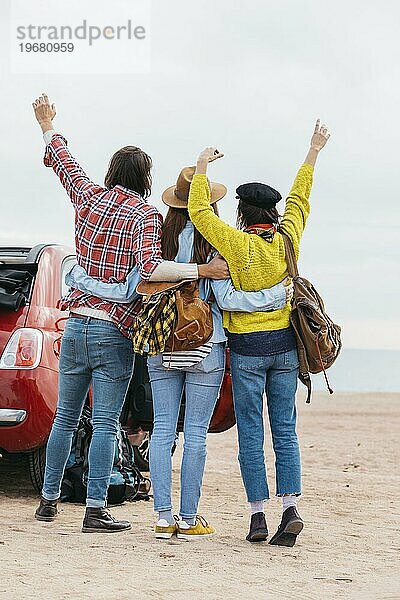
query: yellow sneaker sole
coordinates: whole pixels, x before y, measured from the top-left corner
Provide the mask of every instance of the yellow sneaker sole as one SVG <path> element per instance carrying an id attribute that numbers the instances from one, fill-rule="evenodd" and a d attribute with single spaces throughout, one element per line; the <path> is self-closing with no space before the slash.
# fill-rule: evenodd
<path id="1" fill-rule="evenodd" d="M 215 532 L 211 533 L 195 534 L 187 534 L 178 532 L 177 535 L 177 539 L 191 540 L 195 539 L 196 540 L 203 538 L 211 537 L 211 536 L 215 535 Z"/>
<path id="2" fill-rule="evenodd" d="M 155 532 L 155 538 L 158 539 L 168 539 L 172 538 L 175 533 L 176 532 Z"/>

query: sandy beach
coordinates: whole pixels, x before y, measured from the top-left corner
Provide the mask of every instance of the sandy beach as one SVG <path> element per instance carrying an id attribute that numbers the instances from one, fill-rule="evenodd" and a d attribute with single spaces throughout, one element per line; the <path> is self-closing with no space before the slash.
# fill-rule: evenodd
<path id="1" fill-rule="evenodd" d="M 244 540 L 248 525 L 248 513 L 236 458 L 236 429 L 221 435 L 209 435 L 207 468 L 200 511 L 217 527 L 217 534 L 211 539 L 198 542 L 160 541 L 152 537 L 153 518 L 152 502 L 127 504 L 113 509 L 115 516 L 132 520 L 132 531 L 120 535 L 80 534 L 83 507 L 65 504 L 56 523 L 48 524 L 38 523 L 32 517 L 38 500 L 31 487 L 24 463 L 0 462 L 0 597 L 5 599 L 70 600 L 180 599 L 326 599 L 335 598 L 400 599 L 399 491 L 400 487 L 399 464 L 400 394 L 338 394 L 330 397 L 326 394 L 315 394 L 311 406 L 306 406 L 302 389 L 299 398 L 299 428 L 304 469 L 304 494 L 299 507 L 307 526 L 293 549 L 272 547 L 267 544 L 251 545 Z M 280 518 L 280 502 L 274 498 L 267 504 L 267 518 L 270 532 L 274 532 Z M 275 489 L 269 431 L 266 446 L 271 488 Z M 180 446 L 175 459 L 175 495 L 177 508 L 178 461 L 181 451 Z"/>

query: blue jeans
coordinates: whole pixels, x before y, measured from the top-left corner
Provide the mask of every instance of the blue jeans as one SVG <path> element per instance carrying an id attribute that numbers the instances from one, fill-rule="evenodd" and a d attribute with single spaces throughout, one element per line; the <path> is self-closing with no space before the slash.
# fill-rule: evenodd
<path id="1" fill-rule="evenodd" d="M 271 356 L 246 356 L 231 352 L 231 368 L 235 410 L 238 430 L 239 450 L 239 463 L 248 501 L 253 502 L 269 498 L 264 452 L 263 396 L 266 391 L 269 420 L 275 456 L 276 495 L 294 494 L 301 495 L 301 469 L 299 445 L 296 430 L 296 407 L 295 400 L 299 363 L 296 349 L 286 352 Z"/>
<path id="2" fill-rule="evenodd" d="M 73 434 L 77 427 L 89 388 L 92 383 L 93 395 L 93 405 L 92 412 L 93 434 L 88 455 L 89 469 L 87 491 L 87 507 L 105 507 L 110 477 L 113 463 L 118 422 L 132 373 L 134 358 L 132 342 L 121 333 L 113 323 L 89 318 L 69 318 L 64 333 L 61 346 L 59 370 L 59 387 L 57 411 L 47 446 L 45 477 L 42 494 L 45 499 L 52 500 L 59 498 L 62 478 L 71 449 Z"/>
<path id="3" fill-rule="evenodd" d="M 150 444 L 150 468 L 154 494 L 154 510 L 159 511 L 172 509 L 171 491 L 172 483 L 172 463 L 171 452 L 175 437 L 182 395 L 185 391 L 186 403 L 184 425 L 184 446 L 181 470 L 181 496 L 180 515 L 184 518 L 192 518 L 196 516 L 201 493 L 201 489 L 206 457 L 206 438 L 209 425 L 218 397 L 224 373 L 225 359 L 225 344 L 213 344 L 212 352 L 202 361 L 193 367 L 184 370 L 168 369 L 162 366 L 162 355 L 148 358 L 148 365 L 153 396 L 154 416 L 154 426 Z"/>

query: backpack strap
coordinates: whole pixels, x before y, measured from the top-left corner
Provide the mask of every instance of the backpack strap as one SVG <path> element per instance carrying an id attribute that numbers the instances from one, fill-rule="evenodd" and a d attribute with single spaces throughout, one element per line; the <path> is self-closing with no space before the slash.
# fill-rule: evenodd
<path id="1" fill-rule="evenodd" d="M 285 252 L 285 256 L 289 274 L 292 278 L 299 275 L 298 267 L 292 242 L 289 236 L 281 230 L 280 231 L 284 242 Z"/>
<path id="2" fill-rule="evenodd" d="M 307 388 L 307 396 L 306 403 L 310 403 L 312 392 L 312 384 L 309 372 L 309 367 L 305 348 L 299 331 L 297 331 L 293 318 L 291 318 L 291 324 L 295 332 L 297 344 L 299 363 L 299 379 Z M 284 243 L 286 264 L 287 262 L 288 274 L 293 278 L 298 277 L 299 275 L 298 267 L 292 242 L 290 237 L 286 233 L 281 230 L 279 230 L 282 236 Z"/>
<path id="3" fill-rule="evenodd" d="M 307 387 L 307 397 L 306 402 L 307 404 L 311 402 L 312 389 L 312 385 L 311 378 L 308 372 L 305 374 L 299 374 L 299 378 L 302 383 Z"/>

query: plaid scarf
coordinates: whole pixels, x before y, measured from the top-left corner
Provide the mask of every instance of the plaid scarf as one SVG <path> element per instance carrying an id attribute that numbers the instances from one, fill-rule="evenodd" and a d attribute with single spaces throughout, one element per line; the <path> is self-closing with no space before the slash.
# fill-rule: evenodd
<path id="1" fill-rule="evenodd" d="M 157 295 L 149 296 L 144 297 L 142 308 L 137 316 L 133 338 L 134 352 L 140 354 L 147 354 L 153 356 L 164 352 L 166 342 L 170 336 L 176 316 L 175 297 L 175 290 L 170 290 Z"/>

